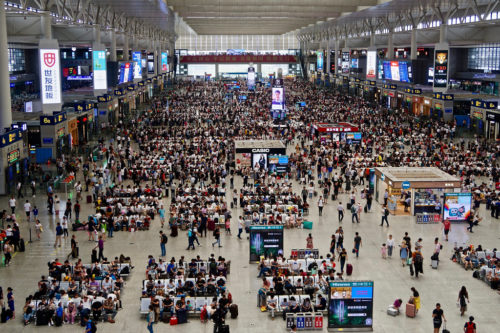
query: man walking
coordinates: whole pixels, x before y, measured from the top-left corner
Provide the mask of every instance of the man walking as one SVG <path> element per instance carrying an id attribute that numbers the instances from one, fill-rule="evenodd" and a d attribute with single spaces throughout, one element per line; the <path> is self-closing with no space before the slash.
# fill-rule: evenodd
<path id="1" fill-rule="evenodd" d="M 166 255 L 166 245 L 168 241 L 168 237 L 162 232 L 164 231 L 159 231 L 160 237 L 161 256 L 161 257 L 165 257 Z"/>
<path id="2" fill-rule="evenodd" d="M 322 216 L 323 207 L 324 205 L 324 201 L 322 196 L 320 196 L 318 202 L 319 216 Z"/>
<path id="3" fill-rule="evenodd" d="M 16 204 L 16 198 L 15 200 L 14 196 L 11 196 L 10 200 L 9 198 L 9 205 L 11 209 L 11 214 L 15 214 Z"/>
<path id="4" fill-rule="evenodd" d="M 222 246 L 220 242 L 220 230 L 219 226 L 216 226 L 215 230 L 213 231 L 213 235 L 215 239 L 215 242 L 212 243 L 212 247 L 214 247 L 215 244 L 218 244 L 219 247 L 223 247 Z M 194 245 L 193 246 L 194 248 Z"/>
<path id="5" fill-rule="evenodd" d="M 339 223 L 341 223 L 344 217 L 344 208 L 341 201 L 340 203 L 339 201 L 338 207 L 337 205 L 338 215 Z"/>
<path id="6" fill-rule="evenodd" d="M 362 245 L 362 241 L 361 237 L 360 237 L 358 232 L 355 233 L 354 244 L 354 248 L 356 253 L 356 257 L 359 257 L 359 252 L 360 248 Z"/>
<path id="7" fill-rule="evenodd" d="M 352 219 L 352 224 L 356 218 L 356 222 L 359 223 L 358 211 L 357 206 L 356 204 L 352 204 L 351 207 Z"/>
<path id="8" fill-rule="evenodd" d="M 384 220 L 386 223 L 387 227 L 389 227 L 388 219 L 389 211 L 386 205 L 383 206 L 382 214 L 382 218 L 380 226 L 383 226 Z"/>
<path id="9" fill-rule="evenodd" d="M 54 247 L 58 247 L 57 246 L 61 247 L 61 238 L 64 232 L 63 233 L 63 229 L 60 223 L 58 221 L 56 228 L 56 238 L 55 242 Z"/>

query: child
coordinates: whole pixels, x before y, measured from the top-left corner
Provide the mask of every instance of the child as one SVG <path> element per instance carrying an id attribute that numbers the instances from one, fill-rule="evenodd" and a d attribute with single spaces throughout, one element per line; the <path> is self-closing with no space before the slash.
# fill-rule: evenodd
<path id="1" fill-rule="evenodd" d="M 36 205 L 35 205 L 32 211 L 34 216 L 34 220 L 37 221 L 38 217 L 38 210 Z"/>
<path id="2" fill-rule="evenodd" d="M 225 224 L 226 234 L 231 234 L 230 225 L 230 220 L 228 217 L 225 221 Z"/>
<path id="3" fill-rule="evenodd" d="M 386 259 L 387 257 L 387 248 L 386 243 L 383 243 L 381 247 L 381 254 L 383 259 Z"/>

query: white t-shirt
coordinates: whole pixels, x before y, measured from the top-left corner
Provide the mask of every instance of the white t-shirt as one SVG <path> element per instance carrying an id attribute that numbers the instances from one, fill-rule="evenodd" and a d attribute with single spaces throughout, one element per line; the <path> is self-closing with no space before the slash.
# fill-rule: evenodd
<path id="1" fill-rule="evenodd" d="M 9 198 L 9 206 L 11 207 L 15 207 L 16 205 L 16 200 L 15 198 L 11 198 L 10 200 Z"/>
<path id="2" fill-rule="evenodd" d="M 30 212 L 31 210 L 31 204 L 28 202 L 24 204 L 24 208 L 26 212 Z"/>

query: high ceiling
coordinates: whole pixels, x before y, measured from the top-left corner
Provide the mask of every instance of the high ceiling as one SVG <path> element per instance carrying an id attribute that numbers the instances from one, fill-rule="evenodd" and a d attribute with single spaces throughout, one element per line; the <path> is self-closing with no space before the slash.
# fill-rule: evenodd
<path id="1" fill-rule="evenodd" d="M 346 13 L 351 13 L 381 3 L 377 0 L 168 0 L 167 3 L 198 35 L 259 35 L 264 34 L 277 35 L 286 33 L 318 22 L 336 18 Z"/>

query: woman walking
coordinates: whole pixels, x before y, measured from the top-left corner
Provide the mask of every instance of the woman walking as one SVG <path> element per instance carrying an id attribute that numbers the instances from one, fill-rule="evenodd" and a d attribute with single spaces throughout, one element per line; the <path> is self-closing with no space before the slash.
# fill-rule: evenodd
<path id="1" fill-rule="evenodd" d="M 335 234 L 332 234 L 331 239 L 330 249 L 330 253 L 333 255 L 335 255 L 336 241 L 336 239 Z"/>
<path id="2" fill-rule="evenodd" d="M 410 298 L 415 306 L 415 315 L 419 311 L 421 303 L 419 292 L 417 291 L 415 287 L 411 287 L 412 295 Z"/>
<path id="3" fill-rule="evenodd" d="M 394 240 L 392 236 L 392 234 L 389 234 L 388 238 L 386 242 L 387 248 L 387 254 L 389 258 L 392 258 L 392 256 L 394 245 L 395 244 Z"/>
<path id="4" fill-rule="evenodd" d="M 457 304 L 458 302 L 460 307 L 460 313 L 462 317 L 467 310 L 467 303 L 471 302 L 469 300 L 468 293 L 465 286 L 462 286 L 458 296 Z"/>
<path id="5" fill-rule="evenodd" d="M 311 234 L 310 232 L 306 240 L 306 248 L 309 249 L 313 249 L 313 239 Z"/>
<path id="6" fill-rule="evenodd" d="M 408 256 L 408 249 L 407 245 L 405 241 L 404 240 L 400 246 L 400 257 L 402 264 L 403 268 L 405 266 Z"/>
<path id="7" fill-rule="evenodd" d="M 153 305 L 149 305 L 149 309 L 147 317 L 148 315 L 148 321 L 147 328 L 150 333 L 153 333 L 153 326 L 155 318 L 155 314 L 154 310 Z"/>

